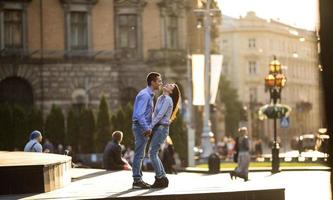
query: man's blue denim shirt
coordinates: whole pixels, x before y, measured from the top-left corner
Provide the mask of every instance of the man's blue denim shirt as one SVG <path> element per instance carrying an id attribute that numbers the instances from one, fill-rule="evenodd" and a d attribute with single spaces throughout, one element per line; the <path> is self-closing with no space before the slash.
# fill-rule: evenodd
<path id="1" fill-rule="evenodd" d="M 138 122 L 140 125 L 145 131 L 150 130 L 150 127 L 152 120 L 153 106 L 154 108 L 153 101 L 154 93 L 152 89 L 150 87 L 146 87 L 140 91 L 136 97 L 134 104 L 133 113 L 132 118 L 133 122 Z"/>

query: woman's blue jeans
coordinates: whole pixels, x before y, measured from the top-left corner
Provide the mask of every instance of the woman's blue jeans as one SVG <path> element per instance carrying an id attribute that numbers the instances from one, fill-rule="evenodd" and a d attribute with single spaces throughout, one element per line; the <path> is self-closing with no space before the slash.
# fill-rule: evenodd
<path id="1" fill-rule="evenodd" d="M 153 132 L 152 141 L 151 139 L 149 154 L 151 162 L 155 172 L 157 178 L 160 178 L 165 177 L 166 174 L 162 163 L 158 155 L 160 149 L 162 144 L 163 144 L 169 133 L 169 126 L 167 125 L 158 125 L 154 127 Z"/>

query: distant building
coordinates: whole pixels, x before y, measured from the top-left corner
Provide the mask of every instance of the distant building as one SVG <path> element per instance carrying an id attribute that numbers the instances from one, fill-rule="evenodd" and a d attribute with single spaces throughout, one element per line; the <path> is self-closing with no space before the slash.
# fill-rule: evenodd
<path id="1" fill-rule="evenodd" d="M 167 0 L 28 0 L 2 0 L 0 4 L 0 103 L 15 103 L 25 106 L 36 106 L 46 112 L 50 110 L 52 104 L 57 104 L 65 110 L 72 105 L 97 107 L 101 94 L 106 95 L 112 109 L 116 110 L 120 105 L 134 100 L 136 93 L 146 85 L 145 81 L 146 75 L 149 71 L 157 71 L 162 73 L 165 82 L 170 81 L 176 82 L 183 88 L 188 88 L 187 60 L 186 51 L 188 47 L 187 38 L 188 14 L 193 11 L 189 5 L 189 1 Z"/>
<path id="2" fill-rule="evenodd" d="M 238 91 L 239 98 L 247 110 L 249 130 L 250 134 L 254 137 L 265 137 L 270 140 L 273 138 L 273 124 L 272 120 L 259 121 L 257 115 L 257 111 L 260 106 L 269 103 L 269 93 L 265 93 L 264 82 L 264 78 L 268 73 L 268 65 L 275 54 L 282 65 L 288 83 L 282 92 L 282 103 L 291 106 L 293 110 L 290 119 L 290 127 L 286 129 L 278 129 L 278 136 L 289 146 L 288 140 L 293 136 L 299 135 L 305 133 L 316 133 L 318 129 L 322 126 L 321 97 L 320 80 L 319 75 L 317 47 L 317 38 L 315 32 L 297 28 L 272 20 L 267 20 L 257 17 L 254 12 L 248 12 L 246 16 L 237 19 L 226 16 L 223 17 L 219 41 L 221 51 L 224 56 L 223 73 L 231 82 Z"/>

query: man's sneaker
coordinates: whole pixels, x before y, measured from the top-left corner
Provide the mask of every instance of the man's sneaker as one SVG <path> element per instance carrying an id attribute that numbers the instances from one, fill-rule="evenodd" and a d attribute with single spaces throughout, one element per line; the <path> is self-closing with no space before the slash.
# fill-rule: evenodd
<path id="1" fill-rule="evenodd" d="M 132 188 L 135 189 L 150 189 L 151 187 L 152 186 L 148 184 L 141 180 L 139 181 L 137 181 L 133 182 Z"/>
<path id="2" fill-rule="evenodd" d="M 169 181 L 167 178 L 168 177 L 164 177 L 160 178 L 155 177 L 155 181 L 153 185 L 152 184 L 151 188 L 164 188 L 168 187 Z"/>

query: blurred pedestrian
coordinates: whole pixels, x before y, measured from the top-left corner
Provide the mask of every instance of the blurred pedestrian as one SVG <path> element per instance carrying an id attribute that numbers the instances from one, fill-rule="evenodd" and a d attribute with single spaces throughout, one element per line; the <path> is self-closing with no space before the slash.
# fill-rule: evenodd
<path id="1" fill-rule="evenodd" d="M 177 174 L 176 167 L 176 162 L 174 156 L 175 153 L 173 143 L 170 137 L 168 136 L 165 142 L 165 143 L 164 147 L 162 151 L 162 160 L 163 166 L 165 170 L 166 173 L 170 174 L 174 173 Z"/>
<path id="2" fill-rule="evenodd" d="M 38 152 L 42 153 L 43 152 L 43 148 L 41 144 L 40 144 L 42 141 L 42 135 L 40 131 L 35 130 L 30 134 L 29 141 L 25 146 L 24 149 L 25 152 Z"/>
<path id="3" fill-rule="evenodd" d="M 72 157 L 73 160 L 74 154 L 72 147 L 73 146 L 67 145 L 64 151 L 64 154 L 68 156 Z"/>
<path id="4" fill-rule="evenodd" d="M 250 152 L 249 154 L 250 148 L 250 144 L 249 139 L 247 133 L 247 128 L 245 127 L 243 127 L 239 129 L 239 133 L 240 135 L 237 139 L 238 141 L 236 146 L 237 146 L 238 155 L 237 162 L 237 166 L 234 171 L 230 172 L 230 176 L 233 180 L 234 177 L 239 177 L 244 179 L 244 181 L 248 181 L 248 172 L 250 160 Z"/>
<path id="5" fill-rule="evenodd" d="M 227 146 L 226 144 L 227 148 L 227 159 L 228 161 L 232 160 L 232 158 L 234 151 L 234 143 L 235 143 L 233 139 L 230 137 L 228 137 Z"/>
<path id="6" fill-rule="evenodd" d="M 43 148 L 45 153 L 54 153 L 54 145 L 50 142 L 51 141 L 47 138 L 44 139 Z"/>
<path id="7" fill-rule="evenodd" d="M 62 155 L 64 155 L 65 154 L 63 145 L 62 144 L 58 144 L 56 153 Z"/>
<path id="8" fill-rule="evenodd" d="M 130 165 L 132 165 L 134 157 L 134 152 L 131 148 L 130 146 L 127 146 L 126 150 L 124 154 L 124 157 Z"/>
<path id="9" fill-rule="evenodd" d="M 258 139 L 255 144 L 255 154 L 257 158 L 261 157 L 263 153 L 262 143 L 261 139 Z"/>
<path id="10" fill-rule="evenodd" d="M 131 167 L 128 163 L 122 156 L 121 151 L 121 147 L 120 143 L 121 143 L 123 137 L 123 133 L 120 131 L 116 131 L 112 133 L 112 139 L 106 146 L 103 155 L 103 164 L 105 169 L 108 170 L 127 170 L 131 169 Z"/>

